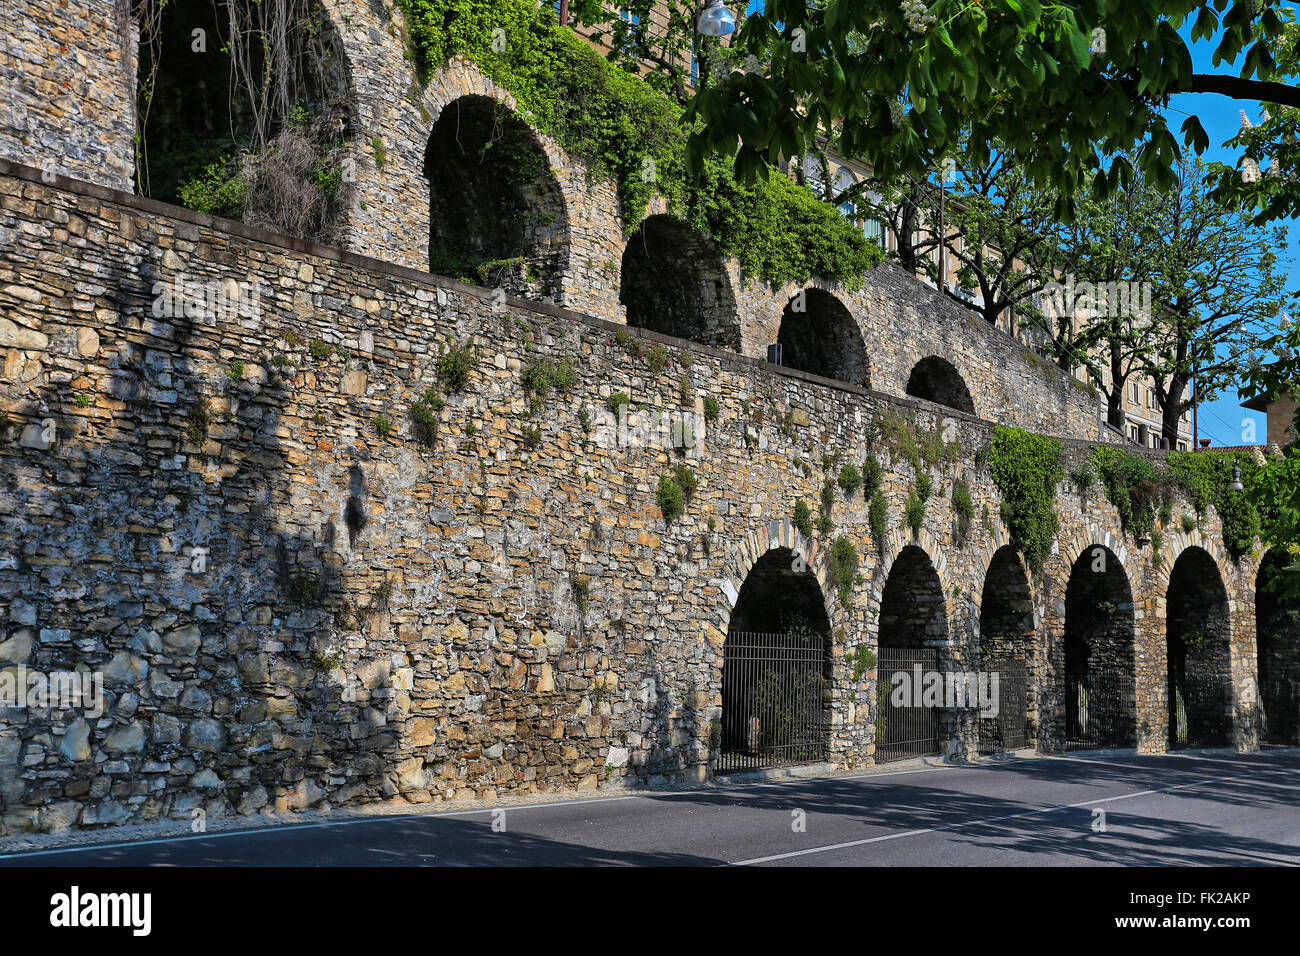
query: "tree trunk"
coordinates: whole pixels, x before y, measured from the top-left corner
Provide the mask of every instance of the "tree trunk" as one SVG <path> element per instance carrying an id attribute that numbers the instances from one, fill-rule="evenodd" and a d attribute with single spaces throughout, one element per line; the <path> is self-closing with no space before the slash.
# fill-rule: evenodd
<path id="1" fill-rule="evenodd" d="M 1162 437 L 1168 440 L 1170 448 L 1176 449 L 1178 445 L 1179 420 L 1183 411 L 1183 397 L 1190 379 L 1186 373 L 1176 373 L 1170 380 L 1165 396 L 1162 412 Z"/>

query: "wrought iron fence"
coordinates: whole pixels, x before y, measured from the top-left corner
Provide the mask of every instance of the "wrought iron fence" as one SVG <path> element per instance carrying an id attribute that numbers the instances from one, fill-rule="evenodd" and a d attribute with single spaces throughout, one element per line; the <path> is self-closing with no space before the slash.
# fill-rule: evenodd
<path id="1" fill-rule="evenodd" d="M 733 631 L 728 634 L 724 652 L 720 754 L 717 768 L 719 772 L 755 769 L 823 760 L 828 756 L 829 716 L 826 696 L 827 678 L 826 637 L 811 633 L 770 633 Z"/>
<path id="2" fill-rule="evenodd" d="M 1300 745 L 1300 679 L 1282 677 L 1265 679 L 1260 686 L 1261 721 L 1260 738 L 1263 743 L 1291 746 Z"/>
<path id="3" fill-rule="evenodd" d="M 902 694 L 897 705 L 893 694 L 895 673 L 906 672 L 912 681 L 925 672 L 939 670 L 939 653 L 932 649 L 881 649 L 878 656 L 878 688 L 875 761 L 879 763 L 908 758 L 934 755 L 942 752 L 940 732 L 943 709 L 930 706 L 915 706 L 912 698 Z"/>
<path id="4" fill-rule="evenodd" d="M 1207 747 L 1226 746 L 1229 741 L 1231 725 L 1231 696 L 1226 686 L 1185 678 L 1169 681 L 1169 743 L 1171 747 Z"/>
<path id="5" fill-rule="evenodd" d="M 979 752 L 983 754 L 993 754 L 1025 748 L 1028 744 L 1027 709 L 1028 697 L 1028 671 L 1022 663 L 1001 663 L 994 660 L 984 660 L 981 665 L 982 673 L 998 673 L 998 711 L 995 717 L 979 716 Z"/>
<path id="6" fill-rule="evenodd" d="M 1093 668 L 1083 673 L 1067 674 L 1065 682 L 1065 748 L 1070 749 L 1105 747 L 1130 747 L 1136 745 L 1136 711 L 1135 678 L 1133 674 L 1120 668 Z"/>

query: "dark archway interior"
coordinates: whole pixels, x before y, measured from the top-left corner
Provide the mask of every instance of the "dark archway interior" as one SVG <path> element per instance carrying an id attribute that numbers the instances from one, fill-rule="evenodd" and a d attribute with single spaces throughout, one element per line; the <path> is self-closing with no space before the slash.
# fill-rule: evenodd
<path id="1" fill-rule="evenodd" d="M 1289 606 L 1279 598 L 1276 582 L 1277 575 L 1289 565 L 1289 558 L 1281 549 L 1272 549 L 1266 555 L 1256 579 L 1256 608 L 1258 679 L 1261 708 L 1260 736 L 1263 742 L 1291 746 L 1300 745 L 1300 608 Z"/>
<path id="2" fill-rule="evenodd" d="M 869 365 L 861 332 L 851 312 L 832 294 L 821 289 L 809 288 L 800 293 L 784 308 L 777 341 L 782 347 L 782 363 L 787 367 L 869 388 Z"/>
<path id="3" fill-rule="evenodd" d="M 1086 549 L 1073 566 L 1066 593 L 1064 649 L 1066 744 L 1076 746 L 1134 746 L 1136 742 L 1136 678 L 1134 649 L 1135 631 L 1131 588 L 1119 559 L 1107 548 L 1096 546 Z"/>
<path id="4" fill-rule="evenodd" d="M 171 0 L 159 10 L 155 35 L 150 36 L 147 24 L 143 26 L 137 66 L 137 111 L 145 119 L 137 179 L 144 194 L 166 202 L 180 202 L 179 186 L 202 172 L 208 165 L 232 157 L 237 147 L 248 147 L 256 123 L 251 94 L 232 83 L 230 16 L 223 5 L 207 0 Z M 304 117 L 303 130 L 312 140 L 341 139 L 350 134 L 349 73 L 342 46 L 321 4 L 297 0 L 296 25 L 284 48 L 290 65 L 283 85 L 291 107 Z M 248 73 L 257 79 L 265 75 L 266 47 L 259 39 L 249 39 L 247 53 Z M 278 133 L 282 124 L 271 122 L 266 130 L 268 139 Z"/>
<path id="5" fill-rule="evenodd" d="M 541 144 L 532 130 L 507 107 L 488 96 L 466 95 L 445 106 L 432 130 L 425 151 L 424 174 L 429 183 L 429 259 L 431 271 L 483 285 L 499 286 L 524 296 L 540 287 L 543 292 L 557 288 L 567 230 L 564 199 Z"/>
<path id="6" fill-rule="evenodd" d="M 930 642 L 945 640 L 948 636 L 948 626 L 942 586 L 932 562 L 923 549 L 908 545 L 899 554 L 890 570 L 882 596 L 879 620 L 879 649 L 922 649 Z"/>
<path id="7" fill-rule="evenodd" d="M 789 549 L 774 549 L 763 556 L 748 573 L 733 611 L 724 650 L 719 770 L 749 769 L 826 758 L 829 737 L 830 625 L 818 579 Z"/>
<path id="8" fill-rule="evenodd" d="M 1208 553 L 1199 548 L 1189 548 L 1180 555 L 1171 573 L 1166 603 L 1169 746 L 1224 746 L 1229 742 L 1231 726 L 1230 622 L 1227 594 L 1217 567 Z"/>
<path id="9" fill-rule="evenodd" d="M 627 325 L 734 351 L 740 350 L 740 330 L 734 296 L 720 257 L 705 238 L 680 221 L 664 214 L 647 218 L 629 240 L 622 259 L 620 302 L 626 308 Z"/>
<path id="10" fill-rule="evenodd" d="M 907 395 L 930 401 L 972 415 L 976 413 L 969 390 L 957 369 L 949 362 L 941 358 L 932 356 L 921 360 L 912 370 L 905 390 Z"/>
<path id="11" fill-rule="evenodd" d="M 830 625 L 820 585 L 814 573 L 806 568 L 797 571 L 795 555 L 788 549 L 781 548 L 767 552 L 751 569 L 740 591 L 730 622 L 731 631 L 777 632 L 804 631 L 824 635 L 829 633 Z"/>
<path id="12" fill-rule="evenodd" d="M 986 575 L 980 602 L 980 667 L 982 671 L 999 673 L 999 712 L 996 718 L 980 720 L 980 743 L 982 752 L 994 752 L 1027 746 L 1034 730 L 1028 725 L 1032 706 L 1035 627 L 1033 603 L 1028 574 L 1018 552 L 1012 546 L 1004 546 L 996 552 Z"/>

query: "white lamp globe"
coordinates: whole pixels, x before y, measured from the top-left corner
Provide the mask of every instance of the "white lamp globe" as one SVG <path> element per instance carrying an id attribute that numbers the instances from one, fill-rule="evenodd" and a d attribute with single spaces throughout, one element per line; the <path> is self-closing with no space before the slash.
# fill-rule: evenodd
<path id="1" fill-rule="evenodd" d="M 729 11 L 722 0 L 709 0 L 708 4 L 700 14 L 697 20 L 697 31 L 702 34 L 710 36 L 723 36 L 733 33 L 737 27 L 734 15 Z"/>

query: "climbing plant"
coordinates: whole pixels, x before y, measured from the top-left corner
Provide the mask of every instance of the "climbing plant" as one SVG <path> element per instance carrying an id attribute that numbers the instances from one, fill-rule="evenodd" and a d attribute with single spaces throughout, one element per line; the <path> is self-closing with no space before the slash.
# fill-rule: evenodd
<path id="1" fill-rule="evenodd" d="M 1008 527 L 1011 543 L 1023 553 L 1032 572 L 1039 573 L 1050 550 L 1060 522 L 1053 506 L 1057 488 L 1064 475 L 1061 442 L 1020 429 L 998 426 L 989 453 L 989 462 L 994 480 L 1003 499 L 1002 516 Z"/>
<path id="2" fill-rule="evenodd" d="M 1163 493 L 1162 483 L 1165 477 L 1151 461 L 1111 446 L 1098 446 L 1093 449 L 1090 460 L 1096 469 L 1107 498 L 1119 513 L 1122 530 L 1137 539 L 1149 539 L 1155 526 L 1156 510 Z"/>
<path id="3" fill-rule="evenodd" d="M 687 174 L 685 155 L 689 127 L 682 124 L 682 107 L 635 75 L 609 62 L 571 30 L 558 26 L 551 5 L 519 0 L 500 0 L 489 5 L 466 0 L 397 0 L 405 18 L 408 49 L 423 80 L 454 56 L 465 57 L 515 97 L 522 120 L 559 141 L 567 151 L 582 158 L 596 175 L 617 182 L 625 227 L 630 231 L 642 220 L 648 203 L 657 196 L 666 198 L 669 210 L 714 239 L 722 253 L 737 257 L 744 271 L 774 285 L 818 276 L 842 281 L 850 288 L 860 283 L 862 273 L 881 262 L 882 252 L 833 207 L 779 173 L 749 185 L 736 180 L 728 156 L 707 160 L 697 178 Z"/>

